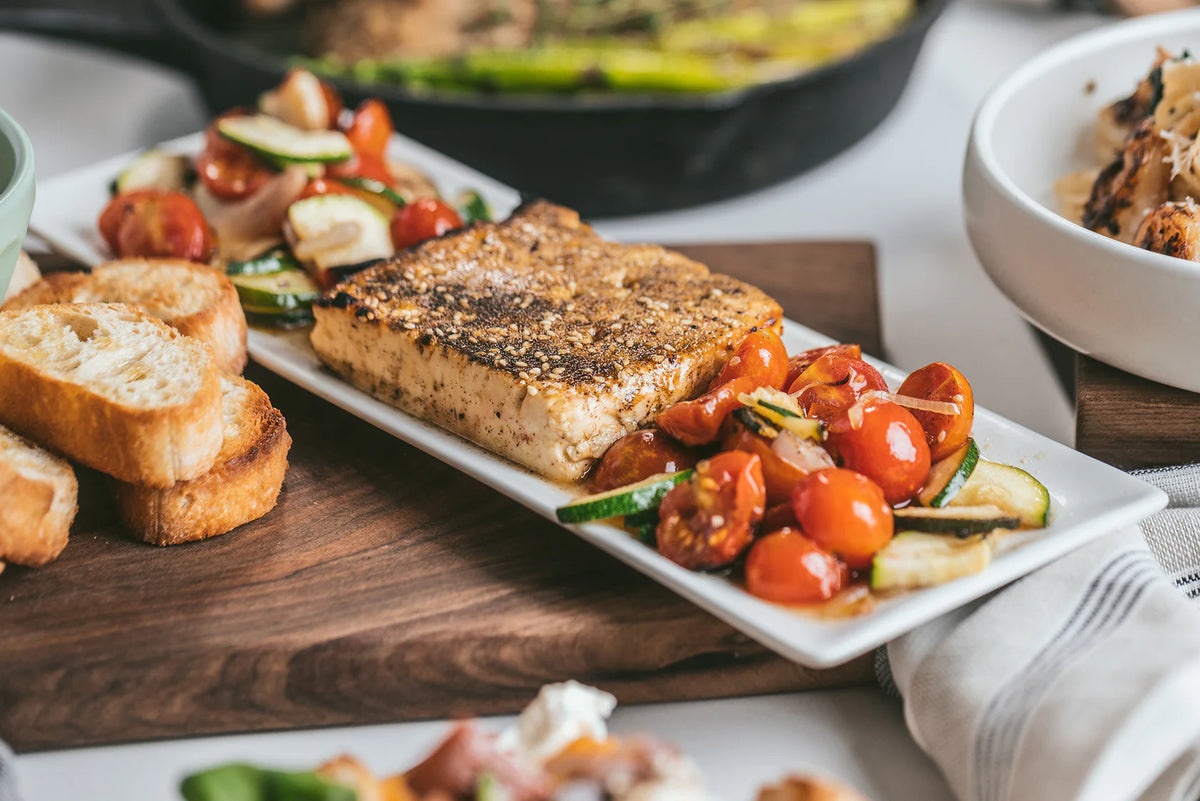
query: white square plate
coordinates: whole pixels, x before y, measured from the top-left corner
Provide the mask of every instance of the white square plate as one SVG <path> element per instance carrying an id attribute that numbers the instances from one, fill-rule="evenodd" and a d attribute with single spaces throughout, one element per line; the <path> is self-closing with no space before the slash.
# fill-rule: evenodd
<path id="1" fill-rule="evenodd" d="M 1165 495 L 1147 484 L 985 410 L 976 409 L 974 435 L 987 459 L 1023 466 L 1045 483 L 1053 496 L 1053 522 L 1047 529 L 1004 537 L 992 565 L 980 574 L 880 601 L 873 611 L 855 618 L 826 619 L 760 601 L 725 579 L 683 569 L 618 529 L 600 523 L 569 527 L 574 533 L 649 576 L 786 657 L 812 667 L 840 664 L 1013 580 L 1118 527 L 1133 523 L 1166 505 Z M 284 333 L 252 329 L 249 339 L 250 355 L 263 366 L 383 430 L 452 465 L 547 518 L 576 493 L 541 478 L 450 433 L 389 406 L 352 387 L 321 367 L 304 330 Z M 39 187 L 31 228 L 56 249 L 83 262 L 94 265 L 104 259 L 94 221 L 108 199 L 108 184 L 131 157 L 123 156 L 50 180 Z M 416 143 L 397 136 L 392 155 L 421 165 L 447 195 L 468 187 L 479 189 L 497 212 L 506 213 L 519 202 L 515 191 Z M 830 343 L 831 339 L 794 322 L 785 321 L 784 340 L 790 353 Z M 201 136 L 193 135 L 163 145 L 169 150 L 188 153 L 200 148 Z M 894 388 L 906 375 L 888 365 L 874 361 Z"/>

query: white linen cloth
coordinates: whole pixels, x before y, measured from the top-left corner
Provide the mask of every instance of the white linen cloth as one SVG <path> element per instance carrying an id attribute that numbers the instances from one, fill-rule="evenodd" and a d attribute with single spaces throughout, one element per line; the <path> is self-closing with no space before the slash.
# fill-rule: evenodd
<path id="1" fill-rule="evenodd" d="M 881 682 L 903 697 L 906 722 L 915 740 L 938 764 L 960 801 L 1200 801 L 1200 464 L 1137 473 L 1169 494 L 1170 506 L 1135 529 L 1116 532 L 967 607 L 947 615 L 889 644 L 879 660 Z"/>

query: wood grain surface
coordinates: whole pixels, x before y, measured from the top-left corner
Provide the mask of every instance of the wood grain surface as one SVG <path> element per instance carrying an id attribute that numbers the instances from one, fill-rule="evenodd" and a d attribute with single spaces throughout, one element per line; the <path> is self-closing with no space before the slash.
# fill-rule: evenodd
<path id="1" fill-rule="evenodd" d="M 253 365 L 246 376 L 261 384 L 285 415 L 295 443 L 281 504 L 267 517 L 215 540 L 163 549 L 130 541 L 118 529 L 102 477 L 81 470 L 81 512 L 62 558 L 40 571 L 9 567 L 0 578 L 0 736 L 20 751 L 181 736 L 517 711 L 546 682 L 574 678 L 607 688 L 625 704 L 768 693 L 865 682 L 872 676 L 868 658 L 829 671 L 811 671 L 782 659 L 622 564 L 466 476 Z M 863 242 L 683 247 L 715 268 L 757 283 L 780 300 L 789 316 L 845 341 L 860 341 L 869 352 L 881 354 L 872 246 Z"/>
<path id="2" fill-rule="evenodd" d="M 1078 356 L 1076 370 L 1076 449 L 1123 469 L 1169 465 L 1200 461 L 1200 395 L 1138 377 L 1085 356 Z"/>

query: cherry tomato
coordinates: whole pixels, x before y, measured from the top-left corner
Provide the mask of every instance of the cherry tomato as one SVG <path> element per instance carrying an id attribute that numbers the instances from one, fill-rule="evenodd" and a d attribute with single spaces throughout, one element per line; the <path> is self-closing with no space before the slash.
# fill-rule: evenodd
<path id="1" fill-rule="evenodd" d="M 656 531 L 659 550 L 674 562 L 690 569 L 713 569 L 729 565 L 751 544 L 756 527 L 764 515 L 766 494 L 758 456 L 731 450 L 698 463 L 692 476 L 669 491 L 660 504 L 660 522 Z"/>
<path id="2" fill-rule="evenodd" d="M 787 451 L 776 447 L 774 441 L 755 433 L 730 415 L 724 426 L 720 447 L 724 451 L 740 451 L 756 454 L 761 459 L 768 504 L 778 504 L 787 501 L 796 485 L 814 469 L 822 469 L 833 465 L 832 460 L 805 463 L 789 455 Z M 822 448 L 819 452 L 823 458 L 826 454 Z"/>
<path id="3" fill-rule="evenodd" d="M 217 129 L 217 123 L 225 117 L 243 115 L 242 111 L 234 111 L 220 116 L 210 124 L 206 130 L 205 147 L 197 158 L 196 167 L 199 178 L 213 195 L 223 200 L 239 200 L 252 194 L 272 177 L 275 171 L 251 151 L 221 135 Z"/>
<path id="4" fill-rule="evenodd" d="M 930 452 L 921 426 L 907 409 L 887 401 L 872 401 L 854 405 L 841 413 L 829 424 L 827 442 L 840 459 L 843 466 L 866 476 L 879 485 L 889 503 L 900 503 L 914 496 L 928 477 L 931 461 Z"/>
<path id="5" fill-rule="evenodd" d="M 789 388 L 789 392 L 798 393 L 797 402 L 807 415 L 829 421 L 864 393 L 871 390 L 888 390 L 886 382 L 876 369 L 864 361 L 835 352 L 831 352 L 821 356 L 802 372 Z"/>
<path id="6" fill-rule="evenodd" d="M 785 383 L 785 387 L 791 387 L 802 372 L 810 365 L 821 357 L 829 353 L 835 353 L 855 359 L 861 359 L 862 352 L 860 346 L 856 344 L 838 345 L 816 348 L 794 355 L 788 360 L 788 372 Z"/>
<path id="7" fill-rule="evenodd" d="M 385 104 L 377 99 L 367 99 L 357 108 L 350 123 L 345 130 L 345 134 L 358 154 L 383 161 L 387 146 L 394 131 L 392 120 Z"/>
<path id="8" fill-rule="evenodd" d="M 787 501 L 770 507 L 766 510 L 761 525 L 762 530 L 771 531 L 783 528 L 798 528 L 799 525 L 796 520 L 790 496 Z"/>
<path id="9" fill-rule="evenodd" d="M 320 85 L 329 115 L 327 125 L 328 129 L 336 129 L 339 118 L 343 109 L 343 102 L 341 96 L 334 87 L 325 81 L 320 81 Z"/>
<path id="10" fill-rule="evenodd" d="M 657 424 L 672 437 L 686 445 L 695 446 L 711 443 L 719 437 L 723 423 L 732 411 L 741 405 L 737 398 L 741 394 L 752 392 L 757 386 L 753 379 L 741 376 L 691 401 L 683 401 L 672 405 L 658 415 Z"/>
<path id="11" fill-rule="evenodd" d="M 214 237 L 203 215 L 193 201 L 183 193 L 146 190 L 119 195 L 113 199 L 101 214 L 99 225 L 102 234 L 116 256 L 123 258 L 176 258 L 202 262 L 210 260 L 215 249 Z"/>
<path id="12" fill-rule="evenodd" d="M 462 219 L 454 208 L 440 200 L 432 198 L 424 198 L 408 204 L 398 209 L 390 224 L 393 243 L 397 250 L 410 247 L 428 239 L 442 235 L 446 232 L 463 226 Z"/>
<path id="13" fill-rule="evenodd" d="M 309 182 L 298 198 L 305 199 L 314 196 L 332 194 L 340 194 L 358 196 L 358 193 L 354 189 L 334 180 L 323 178 L 319 178 Z"/>
<path id="14" fill-rule="evenodd" d="M 794 528 L 782 528 L 764 536 L 753 545 L 747 557 L 745 572 L 747 589 L 751 594 L 776 603 L 795 604 L 818 603 L 829 599 L 842 590 L 848 573 L 837 559 Z"/>
<path id="15" fill-rule="evenodd" d="M 784 389 L 787 370 L 787 358 L 786 349 L 780 337 L 769 329 L 757 329 L 749 334 L 742 342 L 733 355 L 710 384 L 710 389 L 726 384 L 735 377 L 745 376 L 754 380 L 757 385 L 780 389 Z"/>
<path id="16" fill-rule="evenodd" d="M 933 462 L 945 458 L 961 447 L 969 436 L 973 425 L 973 393 L 969 383 L 963 374 L 950 365 L 942 362 L 935 362 L 914 372 L 907 377 L 899 389 L 898 394 L 910 397 L 958 404 L 960 411 L 956 416 L 921 410 L 910 410 L 924 431 Z"/>
<path id="17" fill-rule="evenodd" d="M 609 448 L 597 467 L 592 480 L 594 490 L 600 492 L 631 484 L 661 473 L 674 473 L 694 466 L 698 458 L 693 452 L 674 441 L 658 429 L 646 429 L 631 433 L 620 439 Z"/>
<path id="18" fill-rule="evenodd" d="M 792 499 L 795 516 L 805 534 L 818 545 L 836 555 L 851 568 L 860 569 L 869 567 L 875 553 L 890 541 L 893 535 L 893 514 L 881 488 L 864 475 L 847 469 L 834 468 L 814 473 L 797 486 Z"/>

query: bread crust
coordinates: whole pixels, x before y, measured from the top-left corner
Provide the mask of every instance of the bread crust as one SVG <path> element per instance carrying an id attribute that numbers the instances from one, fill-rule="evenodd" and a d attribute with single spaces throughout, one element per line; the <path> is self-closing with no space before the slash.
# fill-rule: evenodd
<path id="1" fill-rule="evenodd" d="M 199 339 L 212 347 L 217 368 L 224 373 L 240 376 L 247 363 L 247 323 L 234 285 L 227 276 L 205 265 L 175 259 L 123 259 L 98 265 L 92 272 L 72 272 L 52 273 L 0 305 L 0 311 L 15 310 L 49 303 L 113 302 L 137 305 L 185 335 Z M 158 292 L 149 291 L 144 280 L 132 286 L 121 281 L 121 272 L 151 270 L 156 267 L 173 270 L 186 269 L 213 280 L 217 291 L 212 302 L 195 312 L 180 316 L 161 313 L 159 306 L 168 302 L 175 283 L 167 280 Z"/>
<path id="2" fill-rule="evenodd" d="M 35 477 L 24 474 L 5 462 L 0 458 L 0 571 L 5 560 L 17 564 L 34 567 L 42 566 L 54 560 L 67 544 L 70 526 L 77 510 L 78 487 L 74 474 L 69 467 L 58 477 L 47 476 Z"/>
<path id="3" fill-rule="evenodd" d="M 165 488 L 156 488 L 121 482 L 112 482 L 118 510 L 124 523 L 133 534 L 147 543 L 164 546 L 202 540 L 225 533 L 265 515 L 275 507 L 288 466 L 287 457 L 292 442 L 283 415 L 271 405 L 269 398 L 258 386 L 239 378 L 226 378 L 227 382 L 236 382 L 249 392 L 250 398 L 240 411 L 242 433 L 232 440 L 227 437 L 216 463 L 209 472 L 197 478 Z"/>
<path id="4" fill-rule="evenodd" d="M 28 438 L 120 480 L 163 487 L 207 473 L 220 451 L 222 426 L 220 381 L 208 345 L 202 345 L 202 362 L 194 367 L 200 372 L 200 387 L 187 401 L 168 406 L 142 408 L 113 401 L 79 384 L 47 374 L 34 365 L 16 360 L 0 350 L 0 423 Z M 114 308 L 128 309 L 160 328 L 163 337 L 180 337 L 176 331 L 134 307 L 114 304 L 57 304 L 37 307 L 39 311 L 87 314 Z M 0 327 L 8 313 L 0 313 Z"/>

